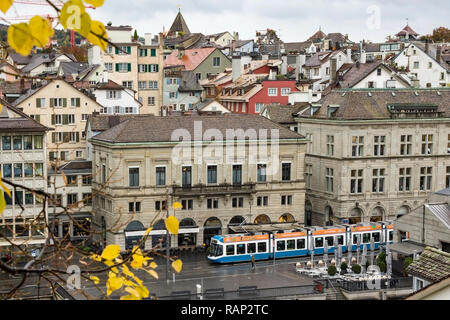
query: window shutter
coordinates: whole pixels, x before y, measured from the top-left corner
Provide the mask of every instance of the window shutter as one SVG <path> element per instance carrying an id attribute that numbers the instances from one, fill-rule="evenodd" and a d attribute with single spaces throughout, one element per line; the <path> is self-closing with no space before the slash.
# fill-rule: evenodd
<path id="1" fill-rule="evenodd" d="M 156 71 L 154 72 L 159 72 L 159 66 L 157 63 L 155 66 Z"/>
<path id="2" fill-rule="evenodd" d="M 80 107 L 81 103 L 80 98 L 76 98 L 76 106 L 79 107 Z"/>
<path id="3" fill-rule="evenodd" d="M 58 133 L 53 132 L 52 135 L 52 143 L 55 143 L 56 141 L 56 134 Z"/>
<path id="4" fill-rule="evenodd" d="M 76 132 L 76 142 L 79 142 L 80 141 L 79 136 L 79 132 Z"/>
<path id="5" fill-rule="evenodd" d="M 63 107 L 67 107 L 67 98 L 63 98 Z"/>
<path id="6" fill-rule="evenodd" d="M 68 124 L 68 115 L 63 115 L 63 124 Z"/>
<path id="7" fill-rule="evenodd" d="M 37 108 L 41 108 L 41 102 L 40 98 L 36 98 L 36 106 Z"/>
<path id="8" fill-rule="evenodd" d="M 50 98 L 50 107 L 53 108 L 54 106 L 54 98 Z"/>
<path id="9" fill-rule="evenodd" d="M 51 117 L 51 124 L 55 124 L 55 114 L 52 114 Z"/>
<path id="10" fill-rule="evenodd" d="M 131 54 L 131 47 L 129 46 L 127 46 L 127 53 L 130 54 Z"/>
<path id="11" fill-rule="evenodd" d="M 156 56 L 156 49 L 151 49 L 151 55 L 152 57 Z"/>
<path id="12" fill-rule="evenodd" d="M 128 63 L 128 72 L 131 72 L 131 63 Z"/>
<path id="13" fill-rule="evenodd" d="M 63 132 L 63 140 L 61 141 L 65 142 L 69 142 L 69 132 Z M 62 155 L 62 152 L 61 153 Z"/>
<path id="14" fill-rule="evenodd" d="M 148 72 L 149 70 L 148 65 L 144 65 L 144 69 L 146 69 L 143 71 Z"/>
<path id="15" fill-rule="evenodd" d="M 119 65 L 117 62 L 115 65 L 115 71 L 118 72 L 119 72 Z M 116 50 L 117 50 L 117 49 L 116 48 Z"/>
<path id="16" fill-rule="evenodd" d="M 119 54 L 119 50 L 116 46 L 115 50 L 115 54 Z"/>
<path id="17" fill-rule="evenodd" d="M 147 50 L 148 49 L 144 49 L 145 51 L 145 56 L 147 56 L 148 55 Z"/>

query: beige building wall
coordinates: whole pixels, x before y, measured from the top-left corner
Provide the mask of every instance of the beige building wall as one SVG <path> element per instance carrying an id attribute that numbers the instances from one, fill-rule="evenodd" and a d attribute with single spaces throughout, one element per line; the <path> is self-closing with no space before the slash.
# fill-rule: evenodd
<path id="1" fill-rule="evenodd" d="M 303 118 L 298 120 L 299 132 L 311 140 L 307 148 L 306 163 L 306 178 L 307 184 L 306 199 L 312 207 L 312 225 L 323 225 L 331 218 L 326 214 L 329 206 L 332 211 L 332 219 L 335 224 L 349 218 L 359 218 L 364 222 L 370 221 L 371 217 L 380 216 L 384 219 L 393 219 L 420 206 L 432 193 L 446 187 L 446 177 L 450 163 L 450 156 L 448 150 L 450 122 L 436 119 L 418 120 L 352 121 L 312 120 Z M 350 189 L 352 170 L 363 170 L 363 189 L 361 193 L 352 194 Z M 431 187 L 427 190 L 420 190 L 421 167 L 432 168 Z M 364 136 L 364 150 L 362 156 L 352 157 L 352 136 Z M 400 168 L 411 168 L 409 191 L 401 191 L 399 186 Z M 374 170 L 384 169 L 384 192 L 373 192 Z M 422 135 L 433 135 L 433 151 L 431 155 L 422 155 Z M 411 135 L 411 154 L 403 156 L 400 152 L 402 135 Z M 375 156 L 375 136 L 385 136 L 384 155 Z M 327 189 L 327 168 L 333 169 L 333 190 Z M 329 152 L 330 142 L 326 136 L 334 136 L 333 153 Z"/>
<path id="2" fill-rule="evenodd" d="M 63 162 L 78 159 L 84 159 L 86 156 L 86 141 L 84 136 L 87 117 L 95 111 L 100 112 L 102 106 L 89 97 L 66 82 L 62 80 L 52 80 L 52 81 L 16 105 L 16 107 L 21 108 L 27 115 L 31 116 L 43 125 L 54 129 L 53 131 L 49 131 L 46 136 L 48 159 L 53 159 L 50 155 L 54 155 Z M 61 99 L 57 101 L 63 105 L 51 107 L 51 99 Z M 61 152 L 65 153 L 61 158 Z M 71 123 L 64 124 L 66 121 Z"/>
<path id="3" fill-rule="evenodd" d="M 228 225 L 234 216 L 243 216 L 249 224 L 261 215 L 267 215 L 271 222 L 277 222 L 284 214 L 288 214 L 296 221 L 303 224 L 305 196 L 304 173 L 305 141 L 280 143 L 279 154 L 279 162 L 291 162 L 291 181 L 281 181 L 281 169 L 273 176 L 267 176 L 267 181 L 258 183 L 256 164 L 249 163 L 249 149 L 247 145 L 245 155 L 233 163 L 242 165 L 242 186 L 234 187 L 230 186 L 232 174 L 232 163 L 222 164 L 217 156 L 205 157 L 202 164 L 194 164 L 190 156 L 177 163 L 173 162 L 173 146 L 165 143 L 134 146 L 117 146 L 102 144 L 94 140 L 93 172 L 102 172 L 102 167 L 105 166 L 106 187 L 101 190 L 105 193 L 94 198 L 93 208 L 95 224 L 101 226 L 102 215 L 106 222 L 107 229 L 115 229 L 106 233 L 106 242 L 118 244 L 125 250 L 125 239 L 124 230 L 131 221 L 139 221 L 147 228 L 166 216 L 166 211 L 155 211 L 155 201 L 166 201 L 168 191 L 169 209 L 174 201 L 193 200 L 193 210 L 170 209 L 170 214 L 176 216 L 180 222 L 186 218 L 191 218 L 199 228 L 196 238 L 196 245 L 201 245 L 204 241 L 203 235 L 205 222 L 210 218 L 214 217 L 220 220 L 222 234 L 228 234 Z M 192 188 L 188 189 L 174 188 L 174 186 L 181 186 L 182 166 L 192 164 Z M 217 165 L 217 184 L 212 186 L 204 186 L 207 181 L 207 165 Z M 139 167 L 139 187 L 129 187 L 128 174 L 129 167 Z M 156 186 L 155 171 L 157 166 L 164 166 L 166 170 L 166 186 Z M 96 174 L 93 179 L 93 194 L 102 188 L 102 174 Z M 141 212 L 129 213 L 129 202 L 141 202 Z M 234 208 L 232 198 L 243 197 L 243 208 Z M 218 209 L 207 209 L 208 198 L 218 200 Z M 268 196 L 268 206 L 257 206 L 257 197 Z M 292 196 L 292 203 L 288 205 L 281 205 L 282 195 Z M 177 237 L 172 237 L 172 247 L 178 247 Z M 146 244 L 147 249 L 152 246 L 150 236 Z M 203 183 L 203 189 L 197 186 Z"/>

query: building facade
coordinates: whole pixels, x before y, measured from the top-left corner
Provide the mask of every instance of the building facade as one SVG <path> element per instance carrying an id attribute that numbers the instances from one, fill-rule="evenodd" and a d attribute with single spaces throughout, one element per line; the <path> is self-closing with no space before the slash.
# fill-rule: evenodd
<path id="1" fill-rule="evenodd" d="M 335 90 L 317 102 L 297 113 L 298 132 L 310 140 L 306 157 L 306 224 L 315 225 L 364 222 L 393 219 L 420 206 L 430 194 L 445 187 L 447 171 L 450 165 L 449 104 L 450 90 L 393 89 L 389 90 L 349 90 Z"/>
<path id="2" fill-rule="evenodd" d="M 102 187 L 103 193 L 93 198 L 94 224 L 104 232 L 104 242 L 119 244 L 123 250 L 132 247 L 150 225 L 154 226 L 145 248 L 157 245 L 165 233 L 164 220 L 166 214 L 175 215 L 180 222 L 179 237 L 172 237 L 171 247 L 187 245 L 196 246 L 207 244 L 213 235 L 230 233 L 227 227 L 245 222 L 250 223 L 290 222 L 297 221 L 303 224 L 304 210 L 304 159 L 306 144 L 302 136 L 260 116 L 227 114 L 219 116 L 181 116 L 146 118 L 137 116 L 91 138 L 93 149 L 93 171 L 101 173 L 93 176 L 93 195 Z M 265 144 L 269 139 L 271 144 L 266 151 L 255 152 L 249 138 L 254 133 L 259 137 L 258 143 Z M 171 208 L 175 201 L 180 202 L 184 208 L 177 210 Z M 191 145 L 185 136 L 194 138 L 197 142 Z M 126 134 L 119 137 L 115 133 L 124 129 Z M 239 143 L 240 150 L 235 154 L 234 144 Z"/>

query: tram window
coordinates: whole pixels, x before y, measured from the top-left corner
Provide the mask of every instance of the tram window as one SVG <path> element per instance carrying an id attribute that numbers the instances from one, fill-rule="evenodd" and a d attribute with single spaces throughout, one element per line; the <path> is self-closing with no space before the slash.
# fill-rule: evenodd
<path id="1" fill-rule="evenodd" d="M 305 239 L 297 239 L 297 249 L 304 249 L 305 247 Z"/>
<path id="2" fill-rule="evenodd" d="M 389 231 L 389 241 L 393 241 L 393 231 Z"/>
<path id="3" fill-rule="evenodd" d="M 233 245 L 227 245 L 226 248 L 226 254 L 227 256 L 234 255 L 235 253 L 235 246 Z"/>
<path id="4" fill-rule="evenodd" d="M 259 242 L 258 245 L 258 252 L 265 252 L 267 251 L 267 247 L 265 242 Z"/>
<path id="5" fill-rule="evenodd" d="M 372 232 L 372 237 L 374 240 L 374 242 L 380 242 L 380 233 L 378 232 L 374 232 L 373 234 Z"/>
<path id="6" fill-rule="evenodd" d="M 287 250 L 294 250 L 295 248 L 295 240 L 287 240 Z"/>
<path id="7" fill-rule="evenodd" d="M 237 252 L 238 256 L 240 254 L 245 254 L 245 244 L 238 244 L 237 247 Z"/>
<path id="8" fill-rule="evenodd" d="M 337 235 L 337 242 L 339 245 L 343 245 L 344 243 L 344 237 L 343 235 L 339 235 L 338 237 Z"/>
<path id="9" fill-rule="evenodd" d="M 222 256 L 223 254 L 223 247 L 222 245 L 218 245 L 217 247 L 216 256 Z"/>
<path id="10" fill-rule="evenodd" d="M 370 233 L 363 233 L 363 239 L 362 243 L 369 243 L 370 241 Z"/>
<path id="11" fill-rule="evenodd" d="M 358 244 L 358 240 L 360 239 L 360 235 L 358 234 L 354 234 L 353 237 L 353 244 Z"/>
<path id="12" fill-rule="evenodd" d="M 277 251 L 281 251 L 286 250 L 286 242 L 284 240 L 280 240 L 278 241 L 277 242 Z"/>
<path id="13" fill-rule="evenodd" d="M 326 239 L 328 246 L 328 247 L 333 246 L 334 243 L 333 242 L 334 238 L 333 240 L 333 237 L 328 237 L 324 238 Z"/>
<path id="14" fill-rule="evenodd" d="M 256 251 L 256 243 L 248 243 L 247 246 L 247 253 L 255 253 Z"/>
<path id="15" fill-rule="evenodd" d="M 318 237 L 316 238 L 315 239 L 315 248 L 318 248 L 323 247 L 324 242 L 322 241 L 324 241 L 323 237 Z"/>

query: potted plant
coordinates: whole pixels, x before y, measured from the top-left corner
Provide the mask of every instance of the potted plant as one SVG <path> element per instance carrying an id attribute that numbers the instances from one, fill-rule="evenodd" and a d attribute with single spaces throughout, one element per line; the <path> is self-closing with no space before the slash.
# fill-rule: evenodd
<path id="1" fill-rule="evenodd" d="M 342 262 L 341 266 L 341 270 L 340 274 L 343 275 L 347 273 L 348 264 L 347 266 L 346 262 Z"/>
<path id="2" fill-rule="evenodd" d="M 327 270 L 329 275 L 332 276 L 336 275 L 337 271 L 336 267 L 334 265 L 330 265 L 328 268 L 328 270 Z"/>
<path id="3" fill-rule="evenodd" d="M 361 266 L 359 264 L 356 264 L 352 265 L 352 271 L 356 274 L 360 274 L 361 272 Z"/>
<path id="4" fill-rule="evenodd" d="M 402 274 L 404 277 L 408 277 L 407 276 L 406 268 L 413 262 L 413 259 L 410 257 L 408 257 L 404 259 L 403 264 Z"/>

